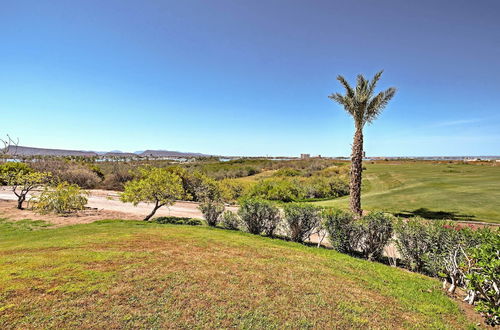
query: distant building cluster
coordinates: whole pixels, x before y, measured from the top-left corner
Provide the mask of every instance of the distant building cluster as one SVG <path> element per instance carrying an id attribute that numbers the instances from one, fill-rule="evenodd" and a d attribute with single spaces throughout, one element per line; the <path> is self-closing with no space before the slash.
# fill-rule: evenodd
<path id="1" fill-rule="evenodd" d="M 318 158 L 322 158 L 322 156 L 321 155 L 313 156 L 309 155 L 311 154 L 301 154 L 300 157 L 302 159 Z"/>

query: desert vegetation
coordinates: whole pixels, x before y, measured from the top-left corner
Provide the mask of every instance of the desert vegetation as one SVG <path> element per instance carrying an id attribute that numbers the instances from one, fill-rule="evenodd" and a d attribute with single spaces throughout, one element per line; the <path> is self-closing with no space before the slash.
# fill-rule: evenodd
<path id="1" fill-rule="evenodd" d="M 236 236 L 240 232 L 311 245 L 311 237 L 316 234 L 319 238 L 318 247 L 326 236 L 327 246 L 349 256 L 406 268 L 414 272 L 439 279 L 450 294 L 457 294 L 457 287 L 465 292 L 464 300 L 475 306 L 490 324 L 498 324 L 498 280 L 496 276 L 499 270 L 498 231 L 486 228 L 470 227 L 443 220 L 430 221 L 415 215 L 408 216 L 404 213 L 371 211 L 361 215 L 341 208 L 331 208 L 328 203 L 342 203 L 349 192 L 348 181 L 349 165 L 326 159 L 276 161 L 252 160 L 248 162 L 259 169 L 236 175 L 223 175 L 215 168 L 245 167 L 245 159 L 229 164 L 208 159 L 198 164 L 173 164 L 168 162 L 145 164 L 120 163 L 120 172 L 127 168 L 127 175 L 119 175 L 125 180 L 118 180 L 123 184 L 122 201 L 137 204 L 141 202 L 151 203 L 151 211 L 144 219 L 155 225 L 186 225 L 193 228 L 205 224 L 209 227 L 231 230 Z M 43 188 L 40 194 L 29 202 L 41 214 L 49 213 L 64 214 L 81 211 L 87 202 L 85 187 L 90 187 L 83 173 L 92 173 L 99 187 L 109 176 L 105 165 L 77 160 L 52 159 L 36 162 L 8 162 L 0 165 L 0 180 L 25 198 L 35 188 Z M 154 217 L 159 208 L 172 206 L 178 200 L 195 201 L 203 215 L 203 221 L 199 219 L 172 217 Z M 480 165 L 436 164 L 440 176 L 458 174 L 447 170 L 457 168 L 472 169 Z M 371 184 L 371 170 L 385 165 L 381 163 L 367 164 L 364 191 L 375 188 Z M 397 249 L 398 255 L 385 255 L 384 250 L 392 245 Z M 226 210 L 229 204 L 239 204 L 238 212 Z M 334 198 L 317 204 L 310 202 L 324 198 Z M 397 171 L 399 165 L 389 165 Z"/>
<path id="2" fill-rule="evenodd" d="M 43 214 L 50 213 L 65 214 L 84 210 L 85 206 L 87 203 L 87 192 L 82 189 L 76 184 L 70 184 L 66 182 L 63 182 L 53 186 L 46 186 L 39 196 L 31 200 L 31 203 L 34 204 L 34 209 Z"/>

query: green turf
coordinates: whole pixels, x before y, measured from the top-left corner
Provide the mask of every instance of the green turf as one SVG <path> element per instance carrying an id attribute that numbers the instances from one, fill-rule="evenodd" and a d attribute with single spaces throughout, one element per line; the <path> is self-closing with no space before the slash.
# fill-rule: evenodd
<path id="1" fill-rule="evenodd" d="M 365 164 L 367 170 L 363 172 L 362 206 L 366 210 L 382 210 L 398 214 L 417 215 L 433 219 L 471 220 L 500 223 L 500 166 L 432 163 L 428 162 L 403 162 L 399 163 L 387 163 Z M 348 196 L 334 200 L 318 202 L 319 205 L 346 208 L 348 204 Z"/>
<path id="2" fill-rule="evenodd" d="M 442 291 L 438 281 L 399 269 L 350 257 L 329 250 L 313 248 L 294 243 L 237 232 L 211 228 L 156 224 L 137 221 L 107 221 L 43 230 L 40 224 L 16 226 L 4 220 L 0 222 L 0 328 L 225 328 L 466 328 L 471 322 Z"/>

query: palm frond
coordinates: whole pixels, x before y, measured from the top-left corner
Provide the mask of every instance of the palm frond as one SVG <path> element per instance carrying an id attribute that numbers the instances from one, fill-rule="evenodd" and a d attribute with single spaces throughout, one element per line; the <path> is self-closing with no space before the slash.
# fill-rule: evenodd
<path id="1" fill-rule="evenodd" d="M 366 91 L 368 82 L 364 76 L 360 74 L 357 77 L 356 94 L 358 94 L 360 96 L 366 94 Z"/>
<path id="2" fill-rule="evenodd" d="M 339 93 L 334 93 L 329 96 L 329 98 L 342 105 L 347 112 L 354 116 L 354 105 L 352 101 L 352 98 L 347 96 L 342 95 Z"/>
<path id="3" fill-rule="evenodd" d="M 382 75 L 383 71 L 376 73 L 371 81 L 366 79 L 362 74 L 357 76 L 357 81 L 355 89 L 352 87 L 343 76 L 339 75 L 337 78 L 347 92 L 343 95 L 339 93 L 330 94 L 329 98 L 340 104 L 353 118 L 357 127 L 361 127 L 375 120 L 395 94 L 396 90 L 395 88 L 390 88 L 380 93 L 373 97 L 373 93 L 378 82 Z"/>
<path id="4" fill-rule="evenodd" d="M 382 70 L 377 73 L 376 73 L 370 82 L 368 89 L 369 98 L 370 97 L 372 96 L 375 89 L 376 85 L 381 77 L 383 73 L 383 70 Z"/>
<path id="5" fill-rule="evenodd" d="M 370 123 L 376 119 L 387 105 L 390 100 L 392 99 L 396 92 L 396 88 L 391 87 L 385 91 L 381 92 L 374 97 L 372 99 L 369 103 L 366 109 L 364 116 L 364 120 L 366 123 Z"/>
<path id="6" fill-rule="evenodd" d="M 346 91 L 346 95 L 349 97 L 353 97 L 355 93 L 354 90 L 343 76 L 339 75 L 338 74 L 337 79 L 341 84 L 342 84 Z"/>

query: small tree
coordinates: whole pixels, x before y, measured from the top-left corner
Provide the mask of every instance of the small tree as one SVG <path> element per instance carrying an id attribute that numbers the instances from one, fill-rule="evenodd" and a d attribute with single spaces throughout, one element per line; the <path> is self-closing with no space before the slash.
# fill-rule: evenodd
<path id="1" fill-rule="evenodd" d="M 43 214 L 48 213 L 66 214 L 84 209 L 88 201 L 87 197 L 88 193 L 75 184 L 70 184 L 66 182 L 63 182 L 52 188 L 46 187 L 39 197 L 35 199 L 35 204 L 34 208 Z"/>
<path id="2" fill-rule="evenodd" d="M 291 204 L 284 205 L 284 217 L 287 224 L 289 236 L 292 241 L 301 243 L 308 239 L 315 228 L 319 225 L 321 217 L 320 216 L 320 209 L 314 205 L 301 203 L 295 203 Z"/>
<path id="3" fill-rule="evenodd" d="M 18 199 L 17 204 L 17 208 L 23 210 L 23 204 L 26 199 L 28 193 L 34 189 L 47 183 L 50 177 L 50 173 L 42 172 L 34 172 L 21 170 L 4 174 L 0 176 L 1 181 L 5 182 L 7 185 L 12 187 L 12 190 Z"/>
<path id="4" fill-rule="evenodd" d="M 164 168 L 143 167 L 139 169 L 139 176 L 133 180 L 126 183 L 124 187 L 125 189 L 120 197 L 123 202 L 130 202 L 136 205 L 141 202 L 146 202 L 153 203 L 154 207 L 151 213 L 146 216 L 143 220 L 148 221 L 155 214 L 157 210 L 163 206 L 169 206 L 174 204 L 175 200 L 182 198 L 184 193 L 181 178 L 177 175 Z"/>

